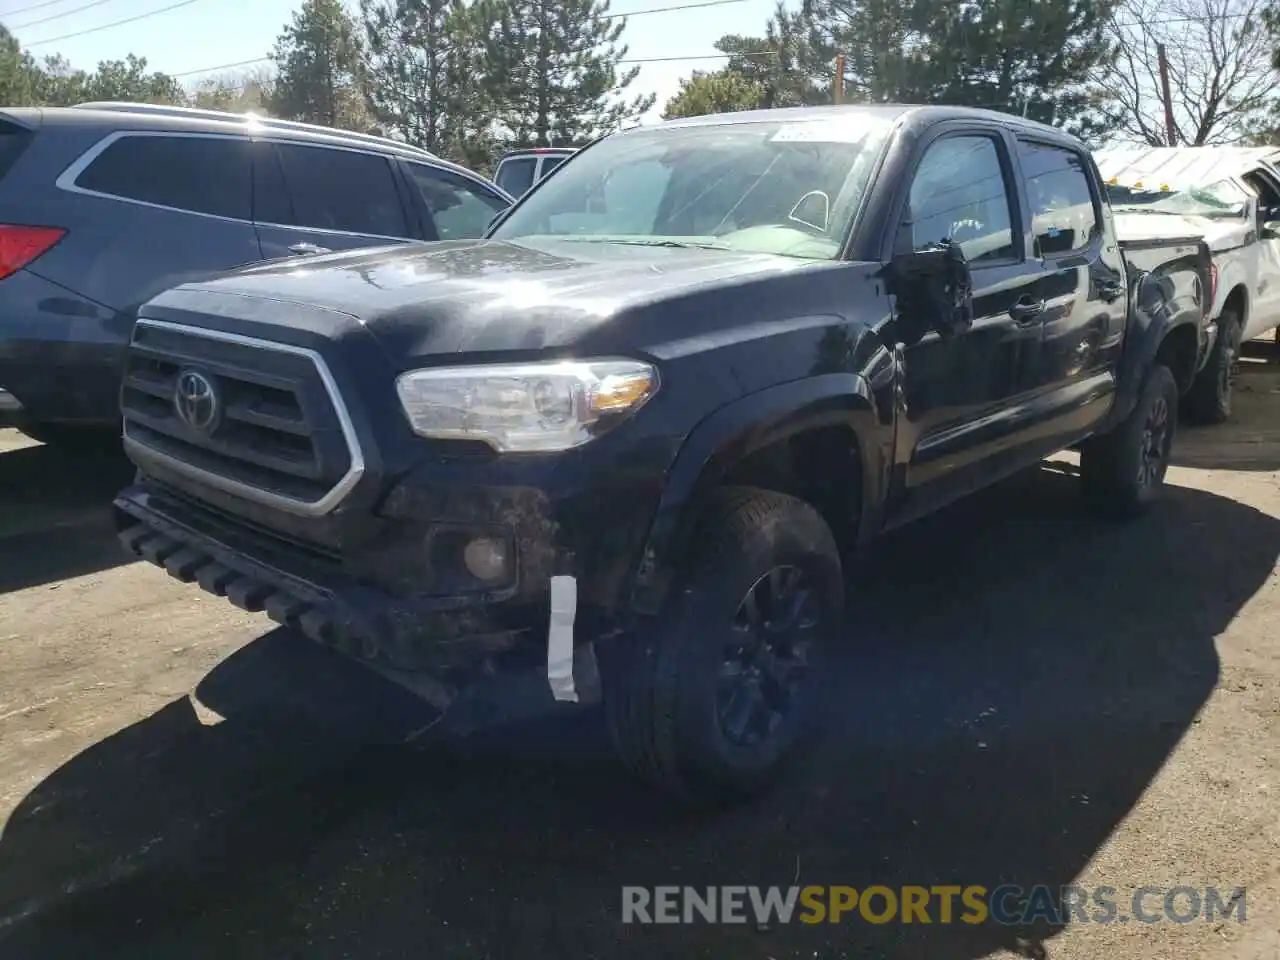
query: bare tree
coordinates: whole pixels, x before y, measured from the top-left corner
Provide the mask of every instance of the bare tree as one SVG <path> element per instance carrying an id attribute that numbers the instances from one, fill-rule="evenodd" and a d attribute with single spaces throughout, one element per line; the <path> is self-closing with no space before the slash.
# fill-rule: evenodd
<path id="1" fill-rule="evenodd" d="M 236 113 L 251 112 L 264 112 L 264 102 L 270 95 L 275 74 L 268 65 L 249 70 L 202 77 L 193 86 L 189 93 L 189 98 L 194 106 L 223 110 Z"/>
<path id="2" fill-rule="evenodd" d="M 1123 0 L 1113 15 L 1109 29 L 1116 48 L 1116 60 L 1096 77 L 1108 98 L 1107 113 L 1120 137 L 1153 146 L 1225 144 L 1242 140 L 1272 104 L 1278 81 L 1271 64 L 1272 40 L 1263 23 L 1264 0 Z M 1174 121 L 1174 143 L 1169 142 L 1162 99 L 1157 50 L 1162 43 L 1166 51 Z"/>

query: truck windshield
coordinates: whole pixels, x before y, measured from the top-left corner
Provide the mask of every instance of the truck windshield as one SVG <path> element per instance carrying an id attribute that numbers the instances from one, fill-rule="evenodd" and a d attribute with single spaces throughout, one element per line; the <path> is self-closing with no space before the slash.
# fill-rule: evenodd
<path id="1" fill-rule="evenodd" d="M 1107 187 L 1114 208 L 1122 212 L 1143 212 L 1214 217 L 1239 218 L 1246 216 L 1248 196 L 1241 187 L 1232 180 L 1226 179 L 1202 186 L 1164 185 L 1154 188 L 1138 184 L 1130 186 L 1112 184 Z"/>
<path id="2" fill-rule="evenodd" d="M 552 178 L 542 183 L 492 233 L 494 239 L 552 238 L 567 241 L 709 248 L 817 259 L 837 258 L 891 124 L 873 115 L 852 112 L 833 118 L 639 129 L 608 137 L 578 155 Z"/>

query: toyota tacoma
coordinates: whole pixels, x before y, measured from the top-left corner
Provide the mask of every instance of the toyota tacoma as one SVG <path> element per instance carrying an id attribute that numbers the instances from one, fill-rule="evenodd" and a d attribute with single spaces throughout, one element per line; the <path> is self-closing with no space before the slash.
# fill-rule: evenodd
<path id="1" fill-rule="evenodd" d="M 1079 140 L 1015 117 L 963 108 L 862 106 L 766 111 L 685 119 L 608 135 L 582 150 L 497 219 L 484 239 L 321 255 L 252 267 L 166 291 L 140 308 L 121 394 L 125 446 L 139 473 L 114 502 L 122 543 L 173 576 L 269 617 L 407 684 L 443 708 L 494 676 L 534 676 L 547 703 L 598 696 L 620 757 L 660 788 L 688 802 L 726 801 L 762 789 L 799 754 L 819 719 L 824 659 L 841 640 L 845 563 L 874 538 L 1067 447 L 1080 450 L 1082 494 L 1103 515 L 1134 517 L 1160 495 L 1180 403 L 1212 346 L 1210 252 L 1196 236 L 1120 244 L 1095 163 Z"/>

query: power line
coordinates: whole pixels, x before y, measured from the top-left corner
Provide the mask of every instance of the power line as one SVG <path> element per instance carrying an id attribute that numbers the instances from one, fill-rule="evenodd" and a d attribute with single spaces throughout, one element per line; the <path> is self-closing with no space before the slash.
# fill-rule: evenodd
<path id="1" fill-rule="evenodd" d="M 66 0 L 43 0 L 43 2 L 4 12 L 1 16 L 6 17 L 22 13 L 45 8 L 61 3 L 66 2 Z"/>
<path id="2" fill-rule="evenodd" d="M 733 54 L 715 53 L 700 55 L 683 55 L 641 58 L 624 58 L 616 62 L 623 64 L 666 63 L 732 59 L 736 57 L 769 57 L 778 54 L 775 50 L 741 51 Z M 609 19 L 672 12 L 681 10 L 740 3 L 746 0 L 700 0 L 702 1 L 608 15 Z M 267 63 L 271 61 L 271 56 L 255 58 L 170 74 L 176 79 Z M 1179 17 L 1145 21 L 1145 25 L 1138 23 L 1116 23 L 1115 26 L 1126 27 L 1149 26 L 1200 21 L 1205 18 L 1193 17 Z M 150 16 L 191 3 L 196 0 L 184 0 L 184 2 L 141 16 Z M 1246 13 L 1221 14 L 1221 19 L 1245 17 Z M 43 6 L 66 0 L 45 0 Z M 95 0 L 96 4 L 107 0 Z"/>
<path id="3" fill-rule="evenodd" d="M 29 43 L 23 44 L 27 48 L 46 45 L 99 32 L 145 19 L 188 6 L 198 1 L 196 0 L 179 0 L 179 2 L 151 11 L 120 20 L 79 31 Z"/>
<path id="4" fill-rule="evenodd" d="M 745 2 L 745 0 L 703 0 L 703 2 L 684 3 L 670 6 L 607 14 L 601 19 L 615 19 L 652 14 L 671 12 Z"/>
<path id="5" fill-rule="evenodd" d="M 168 75 L 176 79 L 206 73 L 212 73 L 269 62 L 272 58 L 267 56 L 245 60 L 171 74 Z"/>
<path id="6" fill-rule="evenodd" d="M 7 24 L 9 30 L 18 30 L 60 19 L 104 4 L 113 0 L 93 0 L 91 2 L 58 14 L 54 14 L 22 24 Z"/>

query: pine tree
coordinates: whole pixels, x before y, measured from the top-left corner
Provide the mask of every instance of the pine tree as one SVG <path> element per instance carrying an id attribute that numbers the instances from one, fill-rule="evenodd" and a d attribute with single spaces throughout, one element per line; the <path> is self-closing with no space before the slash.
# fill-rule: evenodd
<path id="1" fill-rule="evenodd" d="M 762 39 L 728 34 L 715 43 L 715 48 L 729 57 L 727 69 L 741 74 L 759 84 L 763 90 L 760 106 L 767 108 L 825 104 L 831 102 L 829 59 L 812 41 L 808 23 L 801 14 L 788 11 L 780 1 Z"/>
<path id="2" fill-rule="evenodd" d="M 271 57 L 278 71 L 277 80 L 266 105 L 271 113 L 280 117 L 342 128 L 362 130 L 369 127 L 369 117 L 363 89 L 362 47 L 357 23 L 344 11 L 341 0 L 307 0 L 278 38 Z"/>
<path id="3" fill-rule="evenodd" d="M 18 41 L 4 26 L 0 24 L 0 103 L 15 106 L 31 105 L 38 102 L 36 86 L 38 78 L 38 71 L 32 58 L 22 50 Z"/>
<path id="4" fill-rule="evenodd" d="M 651 95 L 624 100 L 621 95 L 639 74 L 638 66 L 618 72 L 628 48 L 618 42 L 625 28 L 625 18 L 610 15 L 607 0 L 481 0 L 476 8 L 488 74 L 485 85 L 506 139 L 517 145 L 576 145 L 616 128 L 648 111 L 656 99 Z"/>
<path id="5" fill-rule="evenodd" d="M 945 0 L 917 1 L 929 45 L 928 92 L 935 101 L 986 107 L 1073 129 L 1087 136 L 1094 132 L 1099 118 L 1095 117 L 1096 91 L 1089 86 L 1089 79 L 1113 60 L 1115 53 L 1106 29 L 1115 7 L 1115 0 L 989 0 L 979 5 L 948 4 Z"/>
<path id="6" fill-rule="evenodd" d="M 691 77 L 682 81 L 680 91 L 666 103 L 662 114 L 664 119 L 757 109 L 761 107 L 764 90 L 758 81 L 728 68 L 710 73 L 695 71 Z"/>
<path id="7" fill-rule="evenodd" d="M 1114 51 L 1105 31 L 1117 0 L 985 0 L 981 3 L 958 3 L 953 0 L 807 0 L 802 12 L 819 59 L 831 64 L 837 51 L 846 54 L 846 98 L 859 101 L 944 103 L 990 108 L 1089 133 L 1100 119 L 1093 110 L 1098 96 L 1089 79 L 1113 60 Z"/>
<path id="8" fill-rule="evenodd" d="M 94 73 L 82 75 L 83 98 L 96 101 L 106 100 L 179 105 L 186 103 L 186 94 L 180 83 L 169 75 L 161 72 L 147 72 L 147 59 L 129 53 L 125 60 L 101 61 Z"/>
<path id="9" fill-rule="evenodd" d="M 368 92 L 377 121 L 406 141 L 469 166 L 487 166 L 492 154 L 491 112 L 481 78 L 480 45 L 472 12 L 463 0 L 361 0 L 361 13 L 368 56 Z"/>

